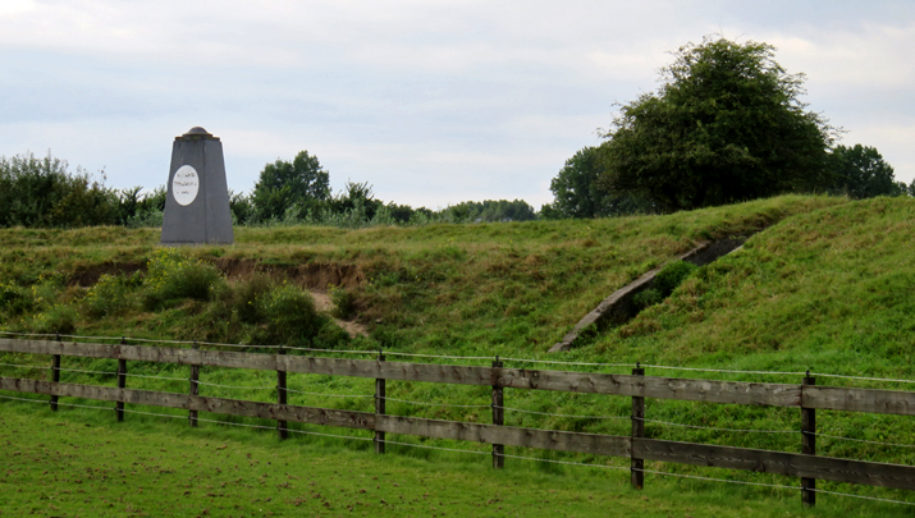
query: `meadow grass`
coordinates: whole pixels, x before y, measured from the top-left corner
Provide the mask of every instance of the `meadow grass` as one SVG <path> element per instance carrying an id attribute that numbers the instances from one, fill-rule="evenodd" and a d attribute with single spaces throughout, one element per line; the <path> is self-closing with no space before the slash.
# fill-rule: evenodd
<path id="1" fill-rule="evenodd" d="M 783 516 L 908 516 L 908 510 L 895 505 L 822 497 L 814 510 L 803 508 L 797 491 L 671 479 L 648 474 L 644 491 L 630 489 L 626 470 L 540 464 L 508 458 L 504 470 L 491 469 L 488 456 L 442 452 L 414 455 L 408 449 L 391 447 L 383 457 L 365 449 L 333 447 L 330 442 L 341 440 L 299 435 L 281 442 L 271 430 L 254 430 L 204 423 L 193 430 L 179 420 L 165 420 L 129 414 L 124 423 L 98 423 L 95 410 L 61 408 L 55 415 L 45 406 L 3 403 L 0 415 L 0 516 L 46 515 L 51 516 L 343 516 L 643 516 L 656 517 L 683 516 L 758 517 Z"/>

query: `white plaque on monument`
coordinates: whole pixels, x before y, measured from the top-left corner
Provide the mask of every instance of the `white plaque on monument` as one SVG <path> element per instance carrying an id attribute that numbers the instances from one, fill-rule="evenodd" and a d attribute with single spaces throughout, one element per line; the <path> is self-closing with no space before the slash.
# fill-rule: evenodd
<path id="1" fill-rule="evenodd" d="M 193 166 L 187 165 L 182 165 L 175 173 L 173 179 L 172 192 L 176 202 L 183 206 L 189 205 L 195 200 L 199 190 L 199 178 L 196 170 Z"/>

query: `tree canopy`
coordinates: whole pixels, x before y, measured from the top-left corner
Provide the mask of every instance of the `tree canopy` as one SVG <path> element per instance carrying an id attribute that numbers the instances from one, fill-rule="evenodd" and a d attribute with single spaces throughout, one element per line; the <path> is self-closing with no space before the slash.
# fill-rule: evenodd
<path id="1" fill-rule="evenodd" d="M 893 168 L 885 162 L 881 154 L 873 147 L 857 144 L 851 148 L 841 145 L 835 147 L 829 155 L 828 161 L 834 187 L 832 191 L 838 194 L 845 194 L 852 198 L 864 198 L 882 195 L 895 195 L 906 194 L 908 190 L 905 184 L 896 182 Z"/>
<path id="2" fill-rule="evenodd" d="M 661 72 L 665 82 L 656 93 L 649 93 L 622 107 L 604 146 L 607 168 L 601 179 L 604 190 L 643 196 L 663 212 L 729 203 L 787 192 L 815 191 L 828 185 L 825 161 L 827 148 L 831 143 L 830 129 L 820 116 L 807 110 L 801 100 L 803 75 L 789 75 L 774 59 L 774 48 L 768 44 L 752 42 L 740 44 L 723 39 L 705 40 L 700 44 L 689 44 L 679 49 L 675 61 Z"/>
<path id="3" fill-rule="evenodd" d="M 277 160 L 272 164 L 267 164 L 260 174 L 259 179 L 253 190 L 251 200 L 257 219 L 261 221 L 282 219 L 289 210 L 296 210 L 303 214 L 314 208 L 317 203 L 325 201 L 330 197 L 329 174 L 322 167 L 316 156 L 309 155 L 306 150 L 299 152 L 292 162 Z"/>
<path id="4" fill-rule="evenodd" d="M 602 147 L 589 147 L 582 148 L 566 161 L 564 166 L 552 181 L 550 188 L 554 195 L 554 202 L 543 206 L 541 212 L 542 216 L 549 219 L 570 218 L 587 218 L 629 214 L 640 212 L 649 212 L 653 209 L 647 201 L 631 193 L 617 193 L 601 184 L 601 178 L 607 169 L 604 158 L 605 153 Z"/>

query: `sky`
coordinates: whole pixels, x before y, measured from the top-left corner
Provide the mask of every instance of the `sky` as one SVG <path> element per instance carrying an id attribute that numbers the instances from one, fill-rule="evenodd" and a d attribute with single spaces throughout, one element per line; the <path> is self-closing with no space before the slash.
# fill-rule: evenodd
<path id="1" fill-rule="evenodd" d="M 874 146 L 895 170 L 897 179 L 909 183 L 915 178 L 915 1 L 578 1 L 346 1 L 209 1 L 1 0 L 0 5 L 0 156 L 52 154 L 117 188 L 141 187 L 147 191 L 167 183 L 173 138 L 201 125 L 223 141 L 229 189 L 250 193 L 266 163 L 293 159 L 302 149 L 319 158 L 336 193 L 349 181 L 370 183 L 378 200 L 437 209 L 466 200 L 524 199 L 536 209 L 552 200 L 550 181 L 577 150 L 602 142 L 601 131 L 609 129 L 618 107 L 660 87 L 660 72 L 681 46 L 709 35 L 775 45 L 775 59 L 791 74 L 806 74 L 804 103 L 841 131 L 838 144 Z"/>

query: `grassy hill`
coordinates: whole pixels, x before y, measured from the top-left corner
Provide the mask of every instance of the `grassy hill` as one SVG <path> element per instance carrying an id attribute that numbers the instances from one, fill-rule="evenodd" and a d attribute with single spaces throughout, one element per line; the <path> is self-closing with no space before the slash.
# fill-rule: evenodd
<path id="1" fill-rule="evenodd" d="M 544 352 L 604 297 L 646 271 L 692 248 L 700 241 L 728 235 L 749 234 L 786 217 L 846 202 L 835 198 L 783 197 L 740 205 L 655 217 L 464 225 L 442 224 L 406 228 L 380 227 L 358 230 L 310 227 L 239 228 L 235 245 L 225 247 L 205 246 L 176 249 L 171 255 L 159 246 L 157 229 L 92 228 L 73 230 L 0 229 L 0 275 L 5 303 L 0 307 L 4 328 L 20 330 L 71 331 L 83 334 L 129 334 L 148 337 L 255 343 L 251 330 L 233 318 L 232 300 L 258 272 L 276 281 L 325 293 L 336 287 L 335 296 L 351 300 L 353 317 L 369 328 L 370 342 L 389 349 L 490 355 Z M 166 304 L 148 305 L 152 285 L 146 271 L 150 265 L 167 269 L 178 259 L 218 267 L 221 279 L 210 279 L 203 300 L 173 296 Z M 122 279 L 120 283 L 111 280 L 104 297 L 125 299 L 114 307 L 91 308 L 92 290 L 103 273 Z"/>
<path id="2" fill-rule="evenodd" d="M 878 198 L 799 214 L 784 220 L 749 240 L 743 249 L 697 271 L 663 304 L 648 309 L 632 322 L 601 338 L 594 348 L 604 354 L 649 362 L 682 363 L 692 365 L 731 365 L 737 368 L 816 371 L 912 379 L 915 375 L 913 357 L 915 350 L 915 295 L 912 291 L 915 281 L 915 199 Z"/>
<path id="3" fill-rule="evenodd" d="M 573 221 L 373 228 L 357 230 L 313 227 L 239 228 L 233 246 L 159 247 L 157 229 L 0 230 L 0 330 L 251 343 L 283 343 L 343 350 L 360 349 L 450 355 L 647 364 L 647 374 L 799 383 L 800 371 L 813 370 L 821 384 L 913 389 L 911 384 L 824 376 L 834 374 L 914 380 L 915 278 L 915 199 L 883 198 L 854 202 L 839 198 L 787 196 L 742 204 L 667 215 Z M 707 239 L 758 232 L 738 251 L 692 273 L 666 300 L 645 310 L 628 323 L 593 334 L 584 346 L 562 354 L 545 353 L 587 312 L 613 291 Z M 648 436 L 797 452 L 799 439 L 793 434 L 728 432 L 720 429 L 797 430 L 797 411 L 725 405 L 648 401 Z M 628 421 L 573 416 L 628 416 L 628 399 L 507 390 L 505 405 L 529 410 L 525 413 L 506 413 L 506 424 L 628 435 Z M 820 454 L 915 464 L 915 448 L 885 444 L 915 444 L 911 419 L 823 411 L 817 418 L 822 433 L 854 439 L 819 441 Z M 389 397 L 427 404 L 389 403 L 388 410 L 396 414 L 486 422 L 488 411 L 433 404 L 489 403 L 487 387 L 448 387 L 406 382 L 389 384 Z M 237 388 L 206 387 L 206 395 L 269 401 L 272 396 L 256 388 L 271 384 L 270 373 L 208 372 L 209 380 Z M 299 375 L 289 380 L 303 391 L 371 394 L 371 380 Z M 652 467 L 680 474 L 721 477 L 775 484 L 796 484 L 792 479 L 660 464 Z M 292 396 L 289 403 L 370 410 L 371 400 L 323 398 L 302 393 Z M 747 492 L 763 508 L 761 516 L 793 512 L 796 494 L 767 511 L 772 494 Z M 825 488 L 891 498 L 912 498 L 904 492 L 823 484 Z M 131 379 L 133 387 L 182 391 L 187 382 Z M 669 367 L 792 372 L 782 375 L 717 372 L 679 372 Z M 620 460 L 553 454 L 556 460 L 623 466 Z M 405 448 L 398 455 L 454 461 L 450 454 Z M 578 470 L 541 463 L 534 470 L 549 475 L 582 476 Z M 839 505 L 845 514 L 869 514 L 878 508 L 847 500 Z M 183 379 L 184 370 L 138 366 L 138 372 Z M 696 514 L 715 514 L 726 489 L 711 489 L 708 505 Z M 650 483 L 669 493 L 695 487 L 658 478 Z M 76 366 L 88 370 L 114 370 L 112 360 L 87 361 Z M 337 307 L 314 311 L 310 295 L 328 296 Z M 409 443 L 468 448 L 466 444 L 398 438 Z M 628 368 L 576 365 L 573 369 L 628 373 Z M 366 331 L 351 337 L 337 326 L 344 319 Z M 33 407 L 6 402 L 0 412 L 28 413 Z M 349 456 L 339 440 L 325 439 L 320 444 Z M 91 375 L 69 372 L 67 380 L 90 383 Z M 132 416 L 141 425 L 160 426 L 155 417 Z M 544 452 L 510 451 L 514 454 L 544 457 Z M 13 369 L 0 367 L 0 375 L 23 375 Z M 110 419 L 85 417 L 93 426 Z M 458 462 L 455 469 L 479 476 Z M 324 314 L 335 308 L 337 323 Z M 259 442 L 250 431 L 242 440 Z M 564 506 L 565 514 L 585 514 Z M 879 509 L 894 514 L 899 506 Z"/>

